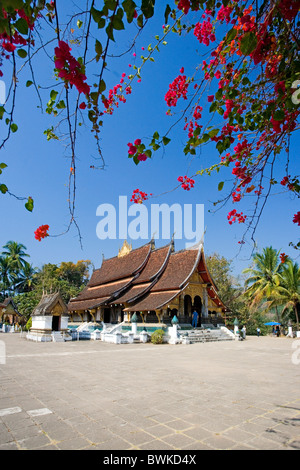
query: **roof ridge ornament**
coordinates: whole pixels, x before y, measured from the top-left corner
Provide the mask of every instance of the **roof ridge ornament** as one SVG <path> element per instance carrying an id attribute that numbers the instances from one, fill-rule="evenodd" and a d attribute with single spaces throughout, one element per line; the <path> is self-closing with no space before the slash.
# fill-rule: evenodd
<path id="1" fill-rule="evenodd" d="M 128 240 L 124 240 L 124 241 L 123 245 L 121 249 L 119 249 L 118 258 L 120 258 L 129 254 L 132 250 L 132 244 L 130 244 L 126 241 Z"/>

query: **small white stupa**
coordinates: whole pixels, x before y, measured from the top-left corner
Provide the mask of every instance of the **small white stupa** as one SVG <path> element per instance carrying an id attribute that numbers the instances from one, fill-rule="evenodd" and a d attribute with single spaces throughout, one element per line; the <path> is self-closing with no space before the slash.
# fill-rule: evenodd
<path id="1" fill-rule="evenodd" d="M 32 326 L 29 333 L 27 335 L 27 339 L 35 341 L 45 342 L 54 341 L 62 341 L 71 340 L 71 337 L 68 333 L 68 322 L 69 318 L 67 306 L 63 300 L 61 295 L 58 291 L 57 293 L 44 295 L 32 314 Z"/>

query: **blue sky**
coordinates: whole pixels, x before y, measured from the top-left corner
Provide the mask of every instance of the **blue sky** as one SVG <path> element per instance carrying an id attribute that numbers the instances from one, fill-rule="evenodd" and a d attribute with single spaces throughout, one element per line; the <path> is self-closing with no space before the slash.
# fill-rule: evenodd
<path id="1" fill-rule="evenodd" d="M 4 182 L 13 193 L 22 196 L 32 196 L 35 202 L 33 214 L 26 211 L 23 203 L 7 195 L 0 195 L 1 220 L 0 231 L 0 247 L 10 239 L 25 244 L 34 266 L 39 267 L 48 262 L 57 263 L 71 260 L 90 259 L 96 268 L 101 265 L 102 254 L 107 258 L 115 256 L 124 239 L 108 240 L 98 240 L 96 233 L 97 222 L 96 209 L 102 203 L 112 204 L 118 209 L 118 196 L 127 196 L 129 201 L 133 190 L 137 188 L 158 195 L 174 188 L 180 175 L 192 175 L 198 170 L 217 162 L 219 157 L 213 146 L 203 148 L 194 160 L 183 156 L 184 136 L 182 121 L 169 136 L 173 139 L 164 152 L 157 151 L 151 159 L 136 166 L 127 155 L 127 143 L 139 138 L 145 141 L 157 130 L 162 136 L 174 121 L 166 115 L 167 107 L 164 97 L 170 83 L 179 73 L 180 68 L 184 66 L 186 75 L 190 75 L 202 60 L 201 54 L 208 51 L 200 47 L 193 35 L 179 38 L 173 34 L 167 38 L 168 46 L 160 46 L 160 53 L 156 54 L 154 63 L 147 63 L 142 72 L 142 82 L 134 84 L 133 92 L 125 104 L 121 104 L 112 116 L 105 116 L 102 138 L 102 146 L 107 168 L 103 171 L 90 169 L 90 165 L 97 165 L 95 147 L 89 129 L 81 126 L 77 147 L 77 181 L 76 214 L 83 240 L 82 250 L 74 227 L 65 236 L 51 237 L 39 242 L 34 239 L 34 232 L 39 225 L 49 224 L 51 235 L 61 234 L 69 223 L 67 186 L 70 164 L 65 142 L 47 141 L 42 132 L 52 124 L 52 118 L 38 109 L 39 103 L 33 87 L 27 88 L 20 82 L 15 120 L 20 128 L 6 145 L 0 160 L 8 164 L 1 177 L 0 183 Z M 215 213 L 208 212 L 214 209 L 212 203 L 220 197 L 217 187 L 220 180 L 225 181 L 223 194 L 230 188 L 231 174 L 229 169 L 222 174 L 198 177 L 194 189 L 188 192 L 180 188 L 145 203 L 150 211 L 150 203 L 185 204 L 205 204 L 205 250 L 207 255 L 217 252 L 229 259 L 233 259 L 234 273 L 238 274 L 250 264 L 252 245 L 245 244 L 241 252 L 239 242 L 245 228 L 242 224 L 229 226 L 226 213 L 234 207 L 230 204 Z M 292 223 L 293 214 L 298 211 L 297 201 L 287 194 L 274 195 L 269 198 L 255 237 L 259 249 L 271 245 L 295 258 L 298 252 L 288 246 L 290 241 L 298 241 L 299 227 Z M 130 73 L 129 64 L 138 64 L 142 48 L 155 43 L 154 35 L 162 33 L 164 2 L 157 7 L 157 17 L 148 25 L 133 51 L 120 59 L 109 59 L 109 70 L 105 77 L 108 88 L 118 83 L 123 72 Z M 43 53 L 35 63 L 38 84 L 51 83 L 53 72 L 48 57 Z M 116 34 L 117 44 L 112 46 L 111 54 L 116 54 L 130 45 L 130 34 L 121 32 Z M 291 146 L 291 163 L 296 153 L 300 138 L 294 137 Z M 277 168 L 278 178 L 284 176 L 284 160 L 279 157 Z M 250 198 L 246 205 L 241 204 L 235 208 L 248 212 L 251 203 Z M 28 70 L 21 74 L 23 82 L 31 78 Z M 184 249 L 185 239 L 176 243 L 176 249 Z M 134 248 L 144 244 L 146 240 L 133 241 Z M 50 91 L 42 91 L 45 105 Z M 167 244 L 167 240 L 159 239 L 156 246 Z M 291 164 L 291 172 L 298 173 L 295 164 Z M 53 52 L 54 45 L 47 49 Z M 75 57 L 77 52 L 74 46 L 73 51 Z"/>

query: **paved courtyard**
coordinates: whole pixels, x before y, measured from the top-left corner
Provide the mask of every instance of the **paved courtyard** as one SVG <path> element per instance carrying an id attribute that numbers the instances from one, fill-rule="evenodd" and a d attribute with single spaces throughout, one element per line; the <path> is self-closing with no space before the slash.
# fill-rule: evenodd
<path id="1" fill-rule="evenodd" d="M 243 342 L 231 341 L 189 345 L 166 345 L 136 344 L 116 345 L 93 341 L 57 343 L 32 343 L 16 334 L 0 334 L 0 346 L 5 359 L 0 355 L 0 449 L 78 450 L 83 449 L 126 450 L 211 450 L 300 449 L 300 340 L 265 337 L 249 337 Z"/>

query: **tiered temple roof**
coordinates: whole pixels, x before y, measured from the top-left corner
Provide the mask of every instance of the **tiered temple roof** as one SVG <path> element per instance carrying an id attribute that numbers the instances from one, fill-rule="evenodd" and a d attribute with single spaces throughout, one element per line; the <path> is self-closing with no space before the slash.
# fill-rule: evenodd
<path id="1" fill-rule="evenodd" d="M 101 268 L 94 271 L 89 282 L 82 292 L 75 298 L 70 300 L 68 307 L 70 312 L 96 309 L 102 306 L 121 305 L 125 312 L 144 311 L 151 311 L 163 308 L 185 289 L 193 273 L 198 272 L 206 285 L 208 294 L 216 306 L 225 311 L 225 307 L 217 295 L 217 288 L 212 279 L 205 263 L 204 253 L 202 244 L 190 249 L 174 252 L 173 239 L 169 245 L 156 249 L 152 241 L 137 249 L 120 252 L 118 256 L 103 261 Z"/>

